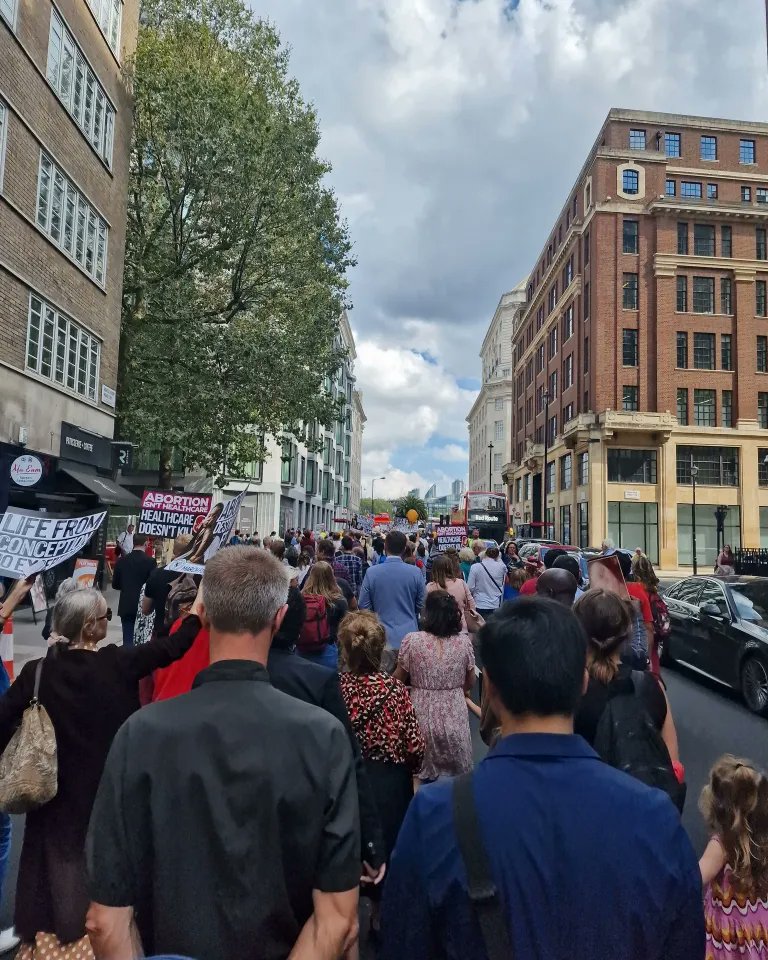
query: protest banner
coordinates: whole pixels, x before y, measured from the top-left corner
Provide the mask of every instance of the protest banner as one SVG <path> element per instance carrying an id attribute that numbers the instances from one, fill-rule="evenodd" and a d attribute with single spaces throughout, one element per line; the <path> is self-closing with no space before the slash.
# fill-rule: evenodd
<path id="1" fill-rule="evenodd" d="M 462 547 L 466 538 L 466 529 L 462 526 L 440 526 L 435 528 L 438 550 L 442 552 L 450 548 L 459 551 Z"/>
<path id="2" fill-rule="evenodd" d="M 76 554 L 87 545 L 102 523 L 106 515 L 106 511 L 73 518 L 54 518 L 41 514 L 17 511 L 11 508 L 0 517 L 0 575 L 21 579 L 35 573 L 40 573 L 53 568 Z"/>
<path id="3" fill-rule="evenodd" d="M 30 595 L 32 607 L 35 614 L 47 612 L 48 606 L 45 588 L 42 576 L 38 574 L 30 589 Z"/>
<path id="4" fill-rule="evenodd" d="M 242 502 L 247 492 L 247 488 L 236 497 L 228 501 L 219 503 L 212 508 L 199 526 L 187 551 L 164 568 L 169 571 L 193 574 L 203 574 L 204 565 L 218 550 L 221 546 L 227 543 L 238 516 Z"/>
<path id="5" fill-rule="evenodd" d="M 142 496 L 142 504 L 138 524 L 137 533 L 153 537 L 173 539 L 180 534 L 196 533 L 210 511 L 212 498 L 210 495 L 187 494 L 168 491 L 145 490 Z"/>
<path id="6" fill-rule="evenodd" d="M 79 587 L 93 587 L 98 569 L 99 560 L 95 559 L 78 558 L 75 563 L 73 576 Z"/>

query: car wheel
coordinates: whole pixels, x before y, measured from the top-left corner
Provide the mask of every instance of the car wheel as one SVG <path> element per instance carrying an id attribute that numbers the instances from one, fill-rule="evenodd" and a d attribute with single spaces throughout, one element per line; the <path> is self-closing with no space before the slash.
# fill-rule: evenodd
<path id="1" fill-rule="evenodd" d="M 768 665 L 760 656 L 751 656 L 743 663 L 741 673 L 741 690 L 744 700 L 751 711 L 762 716 L 768 716 Z"/>

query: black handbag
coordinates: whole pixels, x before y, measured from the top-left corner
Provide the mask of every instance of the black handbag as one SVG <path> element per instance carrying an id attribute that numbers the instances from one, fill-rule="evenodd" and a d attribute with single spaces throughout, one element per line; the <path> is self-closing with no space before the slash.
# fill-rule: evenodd
<path id="1" fill-rule="evenodd" d="M 487 852 L 484 846 L 478 820 L 473 789 L 473 773 L 467 773 L 454 779 L 452 788 L 453 816 L 460 853 L 466 870 L 469 896 L 473 911 L 478 921 L 489 960 L 513 960 L 514 956 L 503 904 L 491 873 Z"/>

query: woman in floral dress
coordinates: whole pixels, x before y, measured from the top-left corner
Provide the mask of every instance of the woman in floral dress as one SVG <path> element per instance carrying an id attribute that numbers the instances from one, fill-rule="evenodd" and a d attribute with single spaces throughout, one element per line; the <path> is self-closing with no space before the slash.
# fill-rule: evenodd
<path id="1" fill-rule="evenodd" d="M 461 613 L 454 597 L 446 591 L 436 590 L 426 596 L 420 631 L 408 635 L 403 639 L 394 676 L 410 686 L 411 697 L 426 743 L 426 757 L 417 778 L 423 782 L 432 781 L 443 775 L 452 776 L 471 771 L 473 767 L 471 737 L 465 696 L 475 683 L 475 661 L 471 639 L 468 634 L 461 632 Z"/>

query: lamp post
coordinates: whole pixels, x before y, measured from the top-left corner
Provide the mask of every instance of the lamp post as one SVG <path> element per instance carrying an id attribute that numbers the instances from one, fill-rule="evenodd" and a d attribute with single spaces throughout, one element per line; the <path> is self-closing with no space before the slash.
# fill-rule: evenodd
<path id="1" fill-rule="evenodd" d="M 718 557 L 724 544 L 724 527 L 725 521 L 728 511 L 728 507 L 724 505 L 719 505 L 714 512 L 716 520 L 717 530 L 717 545 Z"/>
<path id="2" fill-rule="evenodd" d="M 700 469 L 693 464 L 693 456 L 691 456 L 692 499 L 692 546 L 693 576 L 697 575 L 697 554 L 696 531 L 696 478 Z"/>
<path id="3" fill-rule="evenodd" d="M 492 461 L 494 445 L 493 442 L 489 442 L 488 446 L 489 454 L 489 486 L 488 488 L 489 492 L 493 492 L 492 471 Z"/>
<path id="4" fill-rule="evenodd" d="M 549 535 L 547 527 L 547 467 L 549 440 L 548 432 L 549 428 L 548 418 L 549 396 L 548 390 L 544 389 L 543 396 L 545 417 L 544 426 L 544 451 L 542 481 L 542 523 L 543 537 L 546 539 Z M 554 529 L 552 534 L 554 537 Z"/>
<path id="5" fill-rule="evenodd" d="M 374 489 L 375 479 L 383 480 L 387 478 L 384 476 L 377 478 L 371 478 L 371 513 L 373 517 L 375 515 L 374 498 Z"/>

